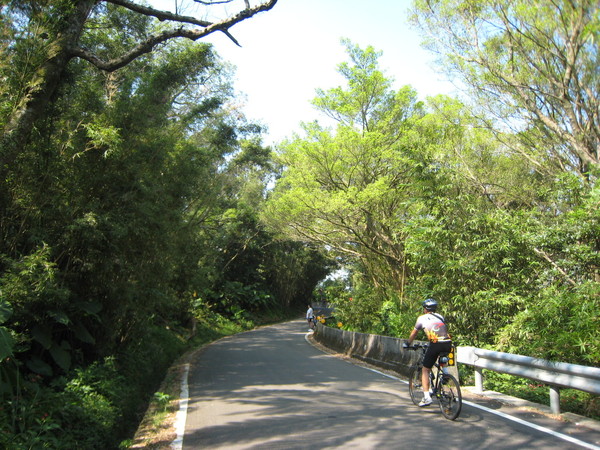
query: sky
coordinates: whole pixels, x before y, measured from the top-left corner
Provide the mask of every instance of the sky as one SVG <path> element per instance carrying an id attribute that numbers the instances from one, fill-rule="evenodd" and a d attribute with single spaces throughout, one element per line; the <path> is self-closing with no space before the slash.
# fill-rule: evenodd
<path id="1" fill-rule="evenodd" d="M 421 47 L 419 33 L 408 24 L 408 10 L 412 0 L 280 0 L 271 10 L 259 14 L 232 27 L 230 31 L 242 47 L 237 46 L 221 33 L 204 38 L 202 42 L 211 42 L 221 57 L 236 66 L 234 87 L 245 96 L 245 114 L 249 120 L 259 122 L 269 127 L 264 142 L 270 146 L 295 133 L 301 133 L 300 122 L 323 121 L 324 117 L 310 104 L 318 88 L 325 90 L 344 85 L 344 80 L 337 72 L 337 65 L 349 60 L 340 39 L 347 38 L 363 49 L 369 46 L 382 53 L 378 64 L 388 77 L 394 79 L 394 90 L 408 84 L 415 88 L 420 98 L 440 94 L 454 95 L 456 89 L 441 73 L 435 71 L 435 55 Z M 181 5 L 182 0 L 147 0 L 157 8 L 172 11 L 176 1 Z M 187 9 L 185 15 L 193 15 L 194 9 Z M 230 12 L 238 11 L 230 5 Z M 258 0 L 250 0 L 254 6 Z"/>

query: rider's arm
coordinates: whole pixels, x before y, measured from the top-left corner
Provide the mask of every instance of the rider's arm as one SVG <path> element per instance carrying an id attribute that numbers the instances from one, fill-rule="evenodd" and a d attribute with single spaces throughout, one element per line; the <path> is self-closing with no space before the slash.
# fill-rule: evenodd
<path id="1" fill-rule="evenodd" d="M 419 331 L 415 328 L 414 328 L 411 333 L 408 339 L 408 345 L 411 345 L 414 340 L 416 337 Z"/>

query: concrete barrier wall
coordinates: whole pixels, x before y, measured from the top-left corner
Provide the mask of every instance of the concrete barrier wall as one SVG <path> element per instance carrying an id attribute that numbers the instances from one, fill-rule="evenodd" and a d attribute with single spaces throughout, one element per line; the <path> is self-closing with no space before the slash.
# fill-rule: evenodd
<path id="1" fill-rule="evenodd" d="M 314 336 L 315 340 L 326 347 L 376 366 L 394 371 L 404 376 L 408 376 L 411 368 L 417 363 L 420 356 L 420 351 L 408 350 L 401 348 L 405 339 L 346 331 L 324 326 L 318 322 Z"/>

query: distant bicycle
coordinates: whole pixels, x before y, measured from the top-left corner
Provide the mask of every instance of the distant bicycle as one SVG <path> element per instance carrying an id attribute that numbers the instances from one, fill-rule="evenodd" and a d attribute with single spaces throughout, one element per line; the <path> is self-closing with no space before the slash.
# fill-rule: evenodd
<path id="1" fill-rule="evenodd" d="M 430 386 L 432 398 L 437 399 L 441 411 L 445 418 L 450 420 L 454 420 L 459 416 L 462 406 L 462 396 L 459 383 L 455 377 L 442 371 L 442 365 L 448 364 L 448 354 L 443 352 L 433 366 L 437 369 L 430 372 Z M 419 361 L 415 367 L 411 370 L 409 377 L 409 390 L 411 399 L 415 405 L 418 405 L 423 396 L 422 385 L 422 378 L 423 358 L 429 344 L 416 344 L 407 348 L 415 350 L 421 348 L 421 356 Z"/>

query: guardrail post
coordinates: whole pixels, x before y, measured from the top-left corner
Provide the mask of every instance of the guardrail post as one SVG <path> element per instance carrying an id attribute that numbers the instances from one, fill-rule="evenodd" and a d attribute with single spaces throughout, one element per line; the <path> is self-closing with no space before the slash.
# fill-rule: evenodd
<path id="1" fill-rule="evenodd" d="M 483 393 L 483 369 L 479 367 L 475 367 L 475 387 L 476 392 L 480 394 Z"/>
<path id="2" fill-rule="evenodd" d="M 560 414 L 560 390 L 557 386 L 549 385 L 550 404 L 551 410 L 552 413 L 558 415 Z"/>

